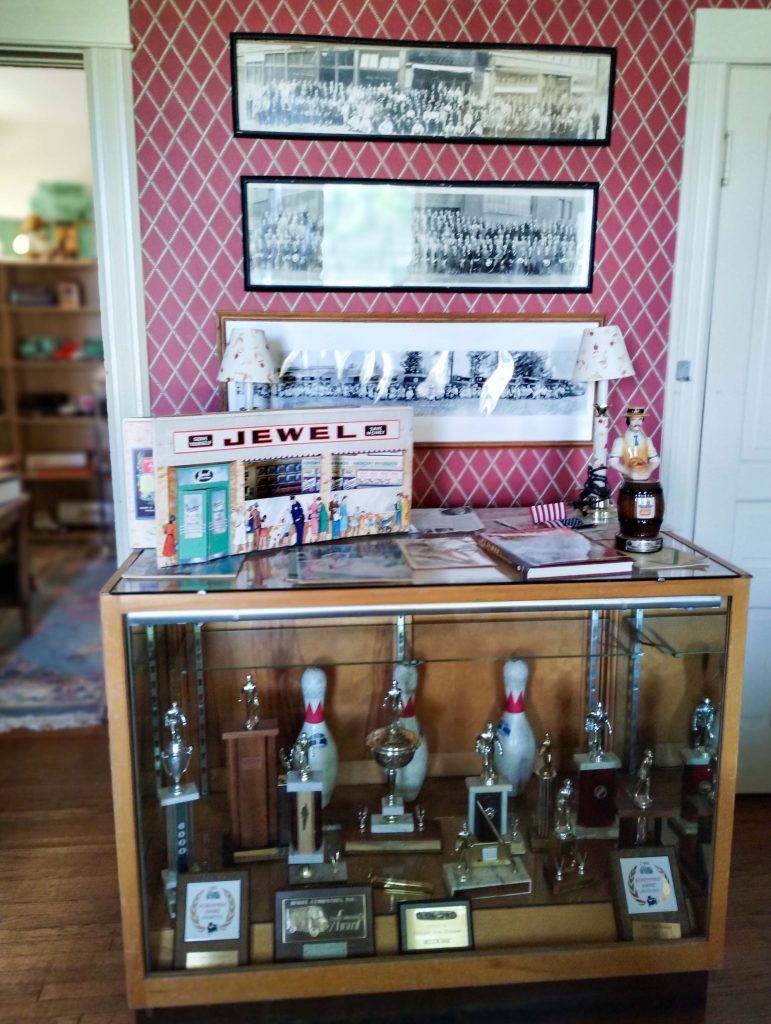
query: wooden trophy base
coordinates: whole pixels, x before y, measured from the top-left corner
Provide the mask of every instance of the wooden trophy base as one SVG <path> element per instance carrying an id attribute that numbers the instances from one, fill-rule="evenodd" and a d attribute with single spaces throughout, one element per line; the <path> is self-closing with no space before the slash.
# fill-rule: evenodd
<path id="1" fill-rule="evenodd" d="M 277 747 L 278 726 L 276 720 L 268 719 L 258 723 L 255 729 L 248 731 L 242 728 L 223 733 L 226 757 L 228 796 L 232 847 L 235 851 L 277 846 L 278 840 Z"/>

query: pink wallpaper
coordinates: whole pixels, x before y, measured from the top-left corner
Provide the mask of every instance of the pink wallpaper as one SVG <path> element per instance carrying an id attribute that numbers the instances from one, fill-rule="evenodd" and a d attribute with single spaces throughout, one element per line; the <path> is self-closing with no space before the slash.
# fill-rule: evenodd
<path id="1" fill-rule="evenodd" d="M 610 386 L 610 423 L 620 424 L 629 399 L 648 406 L 654 440 L 659 443 L 688 77 L 687 55 L 692 39 L 692 12 L 696 6 L 759 7 L 764 1 L 628 0 L 362 0 L 349 4 L 335 0 L 131 0 L 135 105 L 150 383 L 154 414 L 194 413 L 216 408 L 216 310 L 280 313 L 291 311 L 481 314 L 603 313 L 624 331 L 637 376 Z M 244 291 L 239 180 L 241 174 L 362 176 L 385 179 L 598 181 L 600 185 L 593 293 L 588 294 L 252 293 Z M 232 30 L 439 41 L 598 45 L 618 48 L 612 143 L 606 148 L 234 139 L 230 92 L 229 35 Z M 508 505 L 575 497 L 589 460 L 587 448 L 418 449 L 415 461 L 415 499 L 422 504 Z"/>

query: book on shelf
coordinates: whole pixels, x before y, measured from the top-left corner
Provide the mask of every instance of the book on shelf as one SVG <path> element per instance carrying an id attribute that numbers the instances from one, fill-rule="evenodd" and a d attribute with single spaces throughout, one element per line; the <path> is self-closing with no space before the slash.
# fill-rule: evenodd
<path id="1" fill-rule="evenodd" d="M 8 502 L 21 497 L 22 493 L 22 487 L 20 475 L 13 473 L 0 471 L 0 503 Z"/>
<path id="2" fill-rule="evenodd" d="M 555 528 L 515 531 L 486 531 L 474 535 L 476 542 L 485 552 L 512 565 L 528 580 L 590 576 L 621 575 L 631 573 L 634 563 L 633 559 L 609 546 L 568 528 Z"/>

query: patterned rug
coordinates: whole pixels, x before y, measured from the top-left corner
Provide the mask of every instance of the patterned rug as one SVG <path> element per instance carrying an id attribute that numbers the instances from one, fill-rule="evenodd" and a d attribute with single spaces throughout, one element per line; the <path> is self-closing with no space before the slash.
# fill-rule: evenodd
<path id="1" fill-rule="evenodd" d="M 64 556 L 55 554 L 46 560 L 32 559 L 36 588 L 32 605 L 34 632 L 20 641 L 9 653 L 0 656 L 0 733 L 16 729 L 49 730 L 97 725 L 105 719 L 105 701 L 98 603 L 98 592 L 115 568 L 115 560 L 96 555 L 83 560 L 83 553 L 67 552 Z M 18 630 L 8 612 L 0 626 L 0 644 L 5 646 Z"/>

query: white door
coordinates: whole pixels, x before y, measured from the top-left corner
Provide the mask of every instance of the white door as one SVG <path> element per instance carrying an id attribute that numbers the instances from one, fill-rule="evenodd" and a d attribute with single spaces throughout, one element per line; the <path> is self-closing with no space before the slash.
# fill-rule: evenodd
<path id="1" fill-rule="evenodd" d="M 771 67 L 731 67 L 729 74 L 727 118 L 727 154 L 717 230 L 717 247 L 694 536 L 697 543 L 717 552 L 753 574 L 741 724 L 738 789 L 744 792 L 771 791 Z"/>

